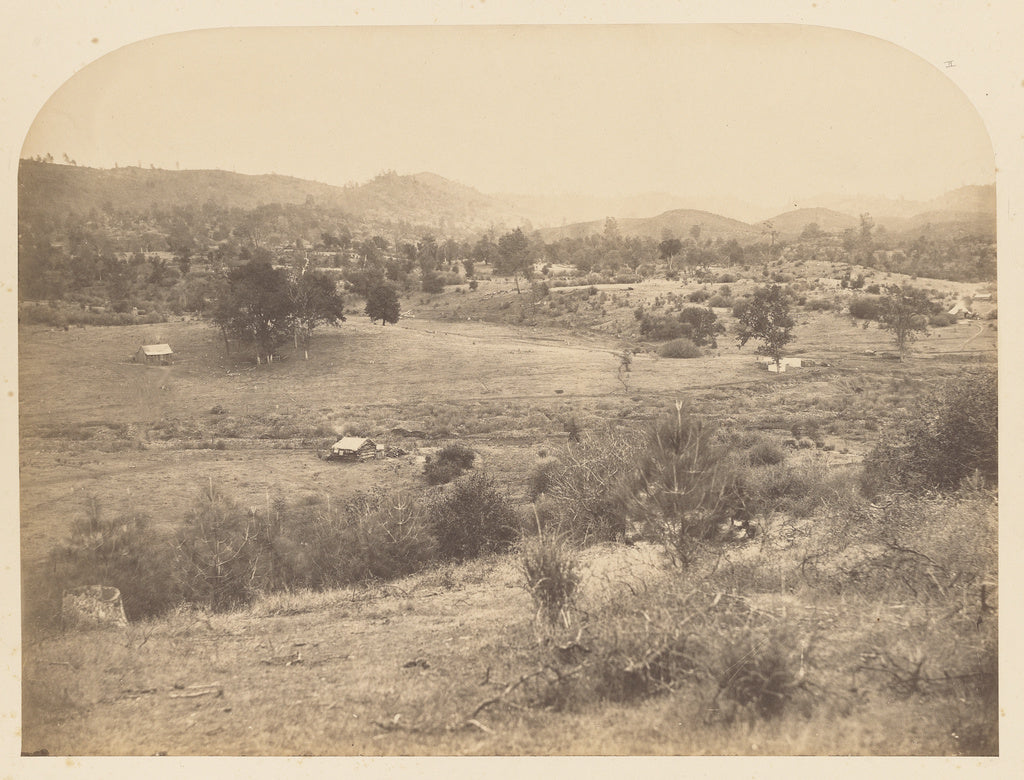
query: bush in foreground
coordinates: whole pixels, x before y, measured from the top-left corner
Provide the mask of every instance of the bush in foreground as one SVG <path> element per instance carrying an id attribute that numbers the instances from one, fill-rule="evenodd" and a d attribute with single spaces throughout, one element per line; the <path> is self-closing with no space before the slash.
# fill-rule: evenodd
<path id="1" fill-rule="evenodd" d="M 998 482 L 998 392 L 996 371 L 990 369 L 966 372 L 937 393 L 921 402 L 916 409 L 886 431 L 873 451 L 866 457 L 862 485 L 866 494 L 870 496 L 888 490 L 902 490 L 917 493 L 930 489 L 949 490 L 957 488 L 962 481 L 975 475 L 992 485 Z"/>
<path id="2" fill-rule="evenodd" d="M 807 691 L 811 638 L 789 620 L 754 610 L 741 598 L 725 598 L 675 577 L 590 607 L 581 626 L 564 629 L 561 641 L 546 642 L 541 651 L 550 674 L 536 686 L 535 703 L 558 709 L 583 711 L 595 702 L 632 702 L 685 691 L 688 700 L 704 700 L 703 717 L 712 722 L 730 721 L 743 711 L 768 720 L 784 713 Z"/>
<path id="3" fill-rule="evenodd" d="M 84 514 L 73 521 L 70 539 L 51 553 L 49 586 L 53 592 L 44 597 L 52 609 L 58 607 L 62 590 L 87 585 L 105 585 L 119 588 L 127 619 L 134 620 L 162 612 L 174 606 L 182 598 L 173 578 L 173 547 L 168 539 L 152 530 L 146 516 L 135 512 L 110 517 L 106 516 L 98 499 L 92 497 L 87 500 Z"/>
<path id="4" fill-rule="evenodd" d="M 543 532 L 557 534 L 581 546 L 621 538 L 628 528 L 619 495 L 620 487 L 639 451 L 637 437 L 621 430 L 609 427 L 568 444 L 557 460 L 539 464 L 530 482 L 532 497 L 536 500 L 543 491 L 543 498 L 537 507 Z"/>
<path id="5" fill-rule="evenodd" d="M 686 410 L 681 402 L 676 402 L 676 411 L 654 425 L 648 434 L 646 445 L 622 494 L 627 514 L 639 520 L 647 536 L 660 543 L 680 563 L 688 563 L 700 542 L 715 537 L 720 520 L 735 516 L 737 494 L 735 472 L 729 460 L 727 451 L 716 439 L 714 427 Z"/>
<path id="6" fill-rule="evenodd" d="M 575 551 L 565 540 L 554 537 L 539 535 L 524 540 L 519 551 L 518 561 L 525 583 L 540 617 L 547 622 L 553 624 L 560 622 L 567 627 L 571 622 L 569 614 L 581 579 Z"/>
<path id="7" fill-rule="evenodd" d="M 373 580 L 390 580 L 417 571 L 437 558 L 437 543 L 423 503 L 405 494 L 357 496 L 340 507 L 306 503 L 291 505 L 279 499 L 266 512 L 244 509 L 212 482 L 201 489 L 181 528 L 170 538 L 151 531 L 142 515 L 133 514 L 104 519 L 97 502 L 90 502 L 84 515 L 75 521 L 71 539 L 52 554 L 47 609 L 52 613 L 62 590 L 81 585 L 111 585 L 121 590 L 126 616 L 131 620 L 155 616 L 183 603 L 224 611 L 251 603 L 258 594 L 301 588 L 319 590 Z"/>
<path id="8" fill-rule="evenodd" d="M 426 508 L 414 497 L 407 494 L 382 494 L 358 497 L 345 507 L 341 519 L 327 528 L 327 539 L 335 548 L 336 556 L 321 563 L 325 568 L 334 567 L 334 581 L 338 584 L 352 584 L 373 580 L 392 580 L 418 571 L 436 559 L 437 547 Z"/>
<path id="9" fill-rule="evenodd" d="M 438 555 L 444 559 L 467 559 L 486 553 L 507 550 L 519 535 L 520 522 L 509 497 L 499 489 L 491 477 L 481 472 L 477 472 L 455 482 L 429 507 L 428 521 L 438 544 Z"/>

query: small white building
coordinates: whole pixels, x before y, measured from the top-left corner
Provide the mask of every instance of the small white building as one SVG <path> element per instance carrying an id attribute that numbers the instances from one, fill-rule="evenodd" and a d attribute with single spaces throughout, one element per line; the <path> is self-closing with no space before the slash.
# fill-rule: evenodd
<path id="1" fill-rule="evenodd" d="M 168 344 L 141 345 L 133 357 L 134 362 L 152 365 L 169 365 L 172 361 L 173 355 L 173 351 Z"/>

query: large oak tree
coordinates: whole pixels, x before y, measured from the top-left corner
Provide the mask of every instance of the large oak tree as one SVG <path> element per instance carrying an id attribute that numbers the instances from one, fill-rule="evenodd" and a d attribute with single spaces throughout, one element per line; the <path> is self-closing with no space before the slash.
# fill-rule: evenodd
<path id="1" fill-rule="evenodd" d="M 256 260 L 230 270 L 213 312 L 213 320 L 221 328 L 226 340 L 233 338 L 253 346 L 258 364 L 265 358 L 270 362 L 275 348 L 288 337 L 292 323 L 292 303 L 287 276 L 283 270 L 273 268 L 268 262 Z"/>

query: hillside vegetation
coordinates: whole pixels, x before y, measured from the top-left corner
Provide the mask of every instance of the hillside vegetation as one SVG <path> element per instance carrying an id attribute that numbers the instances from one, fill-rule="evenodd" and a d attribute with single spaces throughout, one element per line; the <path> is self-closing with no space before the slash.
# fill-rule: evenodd
<path id="1" fill-rule="evenodd" d="M 820 211 L 791 238 L 775 224 L 744 226 L 706 212 L 678 211 L 645 227 L 609 216 L 595 233 L 549 237 L 525 224 L 458 233 L 489 208 L 487 197 L 429 174 L 381 176 L 333 204 L 316 196 L 290 202 L 95 203 L 92 172 L 57 196 L 89 209 L 52 208 L 40 189 L 22 202 L 19 242 L 19 431 L 23 640 L 23 751 L 68 754 L 364 755 L 435 754 L 998 755 L 998 305 L 995 246 L 980 232 L 892 234 L 866 212 L 845 228 Z M 127 625 L 100 625 L 71 608 L 91 585 L 119 589 Z M 327 457 L 340 437 L 356 437 L 367 460 L 344 462 Z M 167 343 L 174 357 L 159 366 L 133 360 L 140 345 Z M 54 165 L 25 163 L 26 181 L 53 174 Z M 171 182 L 161 171 L 126 177 Z M 421 212 L 433 228 L 404 220 Z"/>
<path id="2" fill-rule="evenodd" d="M 773 377 L 757 371 L 748 354 L 726 354 L 688 370 L 645 353 L 633 358 L 628 392 L 616 378 L 616 341 L 558 335 L 561 331 L 416 318 L 391 329 L 354 322 L 316 337 L 311 354 L 248 371 L 201 322 L 60 331 L 27 328 L 23 336 L 23 550 L 26 614 L 24 749 L 58 753 L 360 754 L 426 753 L 987 754 L 995 753 L 995 499 L 991 472 L 980 471 L 939 494 L 872 497 L 861 492 L 859 463 L 888 441 L 898 447 L 902 419 L 944 374 L 957 387 L 982 387 L 977 341 L 966 354 L 944 352 L 970 337 L 945 331 L 914 360 L 902 365 L 862 354 L 864 344 L 883 348 L 889 338 L 825 312 L 797 330 L 806 347 L 829 364 Z M 674 491 L 661 466 L 688 451 L 676 399 L 703 425 L 717 454 L 701 468 L 722 475 L 723 500 L 693 499 L 710 524 L 681 536 L 665 522 Z M 58 619 L 61 586 L 90 582 L 99 574 L 123 589 L 129 628 L 61 631 Z M 403 454 L 352 466 L 318 461 L 315 451 L 343 433 L 367 436 Z M 158 334 L 176 344 L 177 364 L 152 369 L 125 362 L 130 346 Z M 425 468 L 455 443 L 474 454 L 466 476 L 432 487 Z M 201 576 L 214 540 L 231 554 L 221 577 Z M 668 425 L 667 449 L 651 446 L 658 426 Z M 66 370 L 81 380 L 59 392 Z M 992 414 L 983 404 L 963 419 Z"/>

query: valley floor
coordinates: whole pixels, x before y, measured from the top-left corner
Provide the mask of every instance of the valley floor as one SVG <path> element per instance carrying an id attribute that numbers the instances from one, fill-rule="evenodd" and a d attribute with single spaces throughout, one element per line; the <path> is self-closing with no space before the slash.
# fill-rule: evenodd
<path id="1" fill-rule="evenodd" d="M 622 344 L 614 335 L 418 317 L 384 328 L 359 321 L 316 336 L 309 361 L 285 349 L 287 360 L 256 368 L 226 353 L 215 329 L 196 321 L 63 331 L 24 327 L 20 334 L 21 554 L 24 595 L 22 748 L 52 755 L 990 755 L 998 751 L 998 716 L 992 687 L 943 682 L 943 675 L 991 681 L 968 662 L 993 644 L 994 620 L 960 584 L 919 596 L 861 588 L 856 561 L 835 550 L 822 580 L 807 577 L 806 558 L 835 517 L 785 518 L 777 532 L 732 548 L 707 577 L 681 581 L 654 547 L 605 544 L 582 552 L 582 601 L 566 634 L 540 627 L 514 554 L 438 566 L 394 582 L 315 593 L 267 594 L 246 610 L 223 614 L 184 609 L 118 629 L 62 633 L 45 598 L 49 556 L 93 498 L 109 513 L 142 511 L 160 528 L 178 528 L 202 485 L 217 484 L 254 513 L 280 496 L 313 502 L 366 491 L 422 490 L 424 458 L 456 439 L 478 452 L 477 468 L 494 475 L 522 509 L 529 507 L 528 478 L 538 462 L 561 452 L 572 419 L 588 434 L 613 426 L 642 427 L 685 398 L 698 413 L 733 431 L 753 431 L 779 443 L 813 427 L 820 445 L 792 457 L 838 474 L 857 465 L 885 424 L 947 376 L 995 360 L 995 330 L 973 322 L 940 329 L 905 364 L 881 358 L 890 336 L 831 313 L 811 313 L 800 322 L 797 345 L 816 365 L 775 377 L 757 368 L 751 351 L 729 346 L 690 362 L 637 354 L 626 386 L 615 373 Z M 700 615 L 717 631 L 776 626 L 816 640 L 817 653 L 804 703 L 776 719 L 722 713 L 710 677 L 631 702 L 602 697 L 581 683 L 592 667 L 552 664 L 552 643 L 600 646 L 620 617 L 607 610 L 684 583 L 709 598 Z M 321 461 L 316 454 L 343 434 L 364 435 L 403 453 L 354 466 Z M 139 343 L 170 342 L 177 356 L 173 367 L 149 368 L 127 362 Z M 995 545 L 996 498 L 987 494 L 957 503 L 984 520 L 985 539 Z M 562 702 L 555 694 L 563 684 L 583 692 Z M 906 678 L 921 651 L 924 673 Z M 649 615 L 639 604 L 628 619 Z"/>

